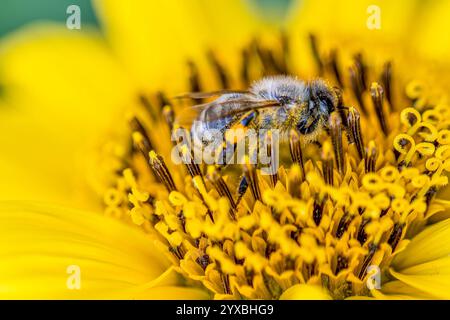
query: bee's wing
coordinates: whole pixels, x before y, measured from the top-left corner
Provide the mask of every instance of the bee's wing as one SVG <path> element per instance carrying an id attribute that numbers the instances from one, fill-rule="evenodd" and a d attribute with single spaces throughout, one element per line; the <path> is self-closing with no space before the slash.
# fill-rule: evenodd
<path id="1" fill-rule="evenodd" d="M 191 125 L 193 120 L 206 121 L 210 122 L 232 116 L 236 116 L 252 110 L 274 107 L 280 107 L 279 101 L 273 100 L 255 100 L 251 99 L 247 96 L 243 96 L 245 97 L 232 99 L 224 101 L 214 101 L 207 103 L 197 105 L 187 108 L 186 112 L 182 112 L 178 118 L 177 116 L 177 123 L 182 126 L 187 127 Z M 203 118 L 198 118 L 200 114 L 202 114 Z"/>
<path id="2" fill-rule="evenodd" d="M 225 94 L 248 94 L 251 92 L 244 90 L 231 90 L 223 89 L 225 90 L 221 90 L 206 92 L 191 92 L 182 94 L 174 97 L 174 99 L 188 99 L 186 98 L 195 99 L 205 99 L 219 96 Z"/>

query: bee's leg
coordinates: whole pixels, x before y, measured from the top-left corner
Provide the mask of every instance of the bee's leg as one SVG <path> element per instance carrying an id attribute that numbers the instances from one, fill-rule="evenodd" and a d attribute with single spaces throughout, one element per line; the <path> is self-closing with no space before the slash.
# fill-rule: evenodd
<path id="1" fill-rule="evenodd" d="M 226 169 L 230 164 L 228 159 L 230 150 L 232 150 L 232 155 L 234 155 L 236 151 L 238 141 L 228 141 L 226 138 L 224 142 L 220 147 L 220 151 L 219 149 L 217 153 L 218 154 L 216 164 L 216 168 L 218 171 L 222 171 Z M 237 118 L 231 123 L 230 129 L 238 129 L 239 127 L 244 128 L 248 128 L 256 117 L 257 117 L 258 113 L 256 110 L 252 110 Z M 239 162 L 239 159 L 236 160 Z"/>

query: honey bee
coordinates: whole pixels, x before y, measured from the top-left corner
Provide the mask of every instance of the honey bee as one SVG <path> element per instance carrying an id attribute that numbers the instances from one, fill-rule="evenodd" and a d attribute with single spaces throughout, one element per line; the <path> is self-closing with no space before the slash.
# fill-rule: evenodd
<path id="1" fill-rule="evenodd" d="M 247 90 L 226 90 L 203 93 L 191 93 L 182 96 L 194 99 L 217 98 L 211 102 L 194 106 L 199 111 L 197 117 L 191 127 L 191 133 L 193 137 L 201 140 L 206 131 L 214 129 L 223 133 L 237 124 L 240 124 L 248 128 L 269 130 L 278 129 L 282 134 L 294 129 L 303 137 L 303 141 L 310 142 L 315 141 L 323 130 L 328 130 L 328 126 L 330 114 L 337 109 L 338 97 L 335 88 L 328 85 L 326 81 L 320 78 L 308 81 L 304 81 L 291 76 L 272 76 L 263 78 L 257 81 Z"/>

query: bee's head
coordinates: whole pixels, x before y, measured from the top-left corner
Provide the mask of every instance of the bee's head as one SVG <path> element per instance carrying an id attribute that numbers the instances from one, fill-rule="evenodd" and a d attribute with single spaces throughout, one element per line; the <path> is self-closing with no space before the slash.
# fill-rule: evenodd
<path id="1" fill-rule="evenodd" d="M 312 111 L 320 114 L 323 116 L 328 116 L 336 109 L 338 102 L 338 97 L 336 91 L 331 87 L 322 79 L 317 79 L 309 82 L 309 89 L 310 99 L 308 108 Z"/>
<path id="2" fill-rule="evenodd" d="M 337 107 L 338 101 L 338 97 L 336 91 L 331 87 L 322 79 L 316 79 L 308 83 L 308 98 L 305 107 L 302 111 L 297 124 L 298 131 L 303 134 L 310 134 L 316 130 L 320 126 L 327 123 L 330 115 Z"/>

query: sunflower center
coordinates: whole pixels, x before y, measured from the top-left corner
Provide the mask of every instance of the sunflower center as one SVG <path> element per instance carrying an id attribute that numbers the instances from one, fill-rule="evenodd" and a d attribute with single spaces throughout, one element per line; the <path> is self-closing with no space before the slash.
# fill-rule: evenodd
<path id="1" fill-rule="evenodd" d="M 170 140 L 177 113 L 187 102 L 171 101 L 162 93 L 139 98 L 142 106 L 131 120 L 131 151 L 122 158 L 123 168 L 116 173 L 115 182 L 105 196 L 106 212 L 115 215 L 123 213 L 153 236 L 181 274 L 212 292 L 216 298 L 253 298 L 276 299 L 291 286 L 301 283 L 318 285 L 326 288 L 334 298 L 344 298 L 351 295 L 370 295 L 370 291 L 379 288 L 371 282 L 376 276 L 381 282 L 389 277 L 389 266 L 392 259 L 407 243 L 408 234 L 413 234 L 433 213 L 430 207 L 439 188 L 447 183 L 446 172 L 450 171 L 449 105 L 427 101 L 420 85 L 395 83 L 395 87 L 405 87 L 406 97 L 393 90 L 392 63 L 386 63 L 378 73 L 368 67 L 360 53 L 353 56 L 353 63 L 347 72 L 342 72 L 336 49 L 325 56 L 321 54 L 315 36 L 310 36 L 312 53 L 317 65 L 317 74 L 339 88 L 338 105 L 330 117 L 326 130 L 318 136 L 316 143 L 306 143 L 298 131 L 288 129 L 288 139 L 281 167 L 273 174 L 263 175 L 259 167 L 249 161 L 222 171 L 220 167 L 194 163 L 188 149 L 177 150 L 187 160 L 180 164 L 172 164 L 170 155 L 177 141 Z M 285 36 L 281 38 L 279 49 L 265 48 L 256 40 L 242 50 L 238 82 L 245 89 L 253 79 L 273 74 L 296 74 L 290 63 L 289 44 Z M 207 57 L 220 85 L 225 89 L 235 82 L 216 55 L 210 51 Z M 202 91 L 201 73 L 193 61 L 187 63 L 190 71 L 189 85 L 192 91 Z M 407 105 L 406 109 L 398 110 L 397 105 Z"/>

